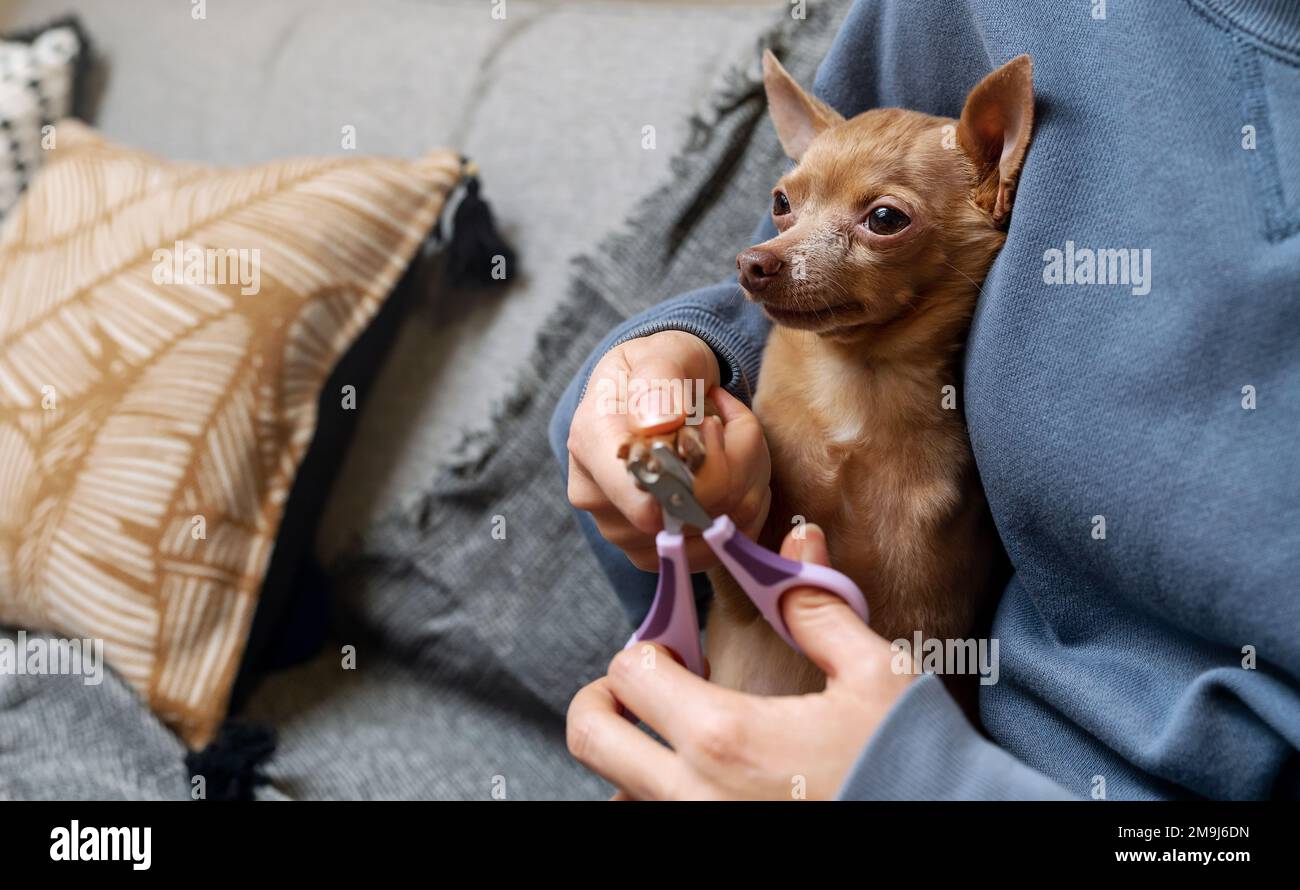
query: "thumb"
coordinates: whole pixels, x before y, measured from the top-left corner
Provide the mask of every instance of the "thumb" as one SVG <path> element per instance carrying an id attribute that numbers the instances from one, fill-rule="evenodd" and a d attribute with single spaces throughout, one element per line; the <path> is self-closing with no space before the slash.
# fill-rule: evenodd
<path id="1" fill-rule="evenodd" d="M 719 373 L 716 357 L 709 346 L 698 337 L 683 331 L 663 331 L 644 338 L 627 342 L 625 353 L 629 371 L 629 386 L 636 397 L 631 407 L 630 425 L 633 431 L 646 435 L 656 435 L 670 432 L 683 425 L 687 415 L 702 410 L 703 406 L 696 404 L 702 396 L 718 384 Z"/>
<path id="2" fill-rule="evenodd" d="M 793 587 L 783 595 L 780 604 L 782 615 L 792 636 L 809 659 L 831 679 L 845 671 L 852 671 L 855 665 L 861 665 L 879 639 L 847 604 L 837 596 L 819 587 Z M 808 523 L 801 528 L 796 528 L 785 537 L 780 554 L 787 558 L 825 566 L 830 565 L 825 533 L 816 524 Z"/>

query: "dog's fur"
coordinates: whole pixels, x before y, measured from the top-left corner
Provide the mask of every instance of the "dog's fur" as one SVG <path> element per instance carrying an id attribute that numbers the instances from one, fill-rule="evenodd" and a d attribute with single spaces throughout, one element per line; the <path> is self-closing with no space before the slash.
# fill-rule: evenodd
<path id="1" fill-rule="evenodd" d="M 970 93 L 960 121 L 899 109 L 871 110 L 848 120 L 803 91 L 769 51 L 763 61 L 770 112 L 784 148 L 797 165 L 779 180 L 773 196 L 786 195 L 790 211 L 774 216 L 779 235 L 737 256 L 742 286 L 774 321 L 754 402 L 771 451 L 773 499 L 762 542 L 776 549 L 798 515 L 821 526 L 827 534 L 832 565 L 858 582 L 870 604 L 872 628 L 886 637 L 964 637 L 990 585 L 1002 554 L 977 476 L 961 411 L 944 406 L 945 387 L 958 385 L 958 364 L 981 283 L 1001 246 L 1033 120 L 1032 64 L 1022 55 L 991 74 Z M 708 621 L 707 649 L 712 679 L 725 686 L 768 695 L 819 690 L 825 677 L 776 635 L 723 569 L 711 573 L 716 595 Z M 883 202 L 912 221 L 895 234 L 876 234 L 866 218 Z"/>

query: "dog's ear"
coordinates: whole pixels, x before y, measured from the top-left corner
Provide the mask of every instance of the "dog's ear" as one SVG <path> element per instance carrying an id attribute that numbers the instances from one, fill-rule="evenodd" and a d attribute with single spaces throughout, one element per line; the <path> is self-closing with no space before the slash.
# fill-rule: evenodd
<path id="1" fill-rule="evenodd" d="M 797 162 L 813 138 L 824 129 L 843 120 L 842 116 L 826 105 L 804 91 L 782 66 L 769 48 L 763 54 L 763 77 L 770 112 L 781 143 L 788 156 Z"/>
<path id="2" fill-rule="evenodd" d="M 974 164 L 979 181 L 975 190 L 975 202 L 991 213 L 996 223 L 1001 224 L 1010 213 L 1016 187 L 1030 139 L 1033 125 L 1033 104 L 1032 61 L 1029 55 L 1021 55 L 1005 64 L 984 78 L 969 94 L 958 125 L 958 143 Z"/>

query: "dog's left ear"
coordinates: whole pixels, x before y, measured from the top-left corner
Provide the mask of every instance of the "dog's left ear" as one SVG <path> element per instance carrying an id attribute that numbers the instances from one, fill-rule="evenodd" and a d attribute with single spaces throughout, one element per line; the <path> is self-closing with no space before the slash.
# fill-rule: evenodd
<path id="1" fill-rule="evenodd" d="M 1033 104 L 1032 61 L 1030 55 L 1021 55 L 1005 64 L 984 78 L 969 94 L 958 125 L 958 140 L 962 149 L 974 163 L 979 180 L 975 190 L 975 202 L 991 213 L 996 223 L 1001 225 L 1010 213 L 1018 180 L 1030 139 L 1033 125 Z"/>

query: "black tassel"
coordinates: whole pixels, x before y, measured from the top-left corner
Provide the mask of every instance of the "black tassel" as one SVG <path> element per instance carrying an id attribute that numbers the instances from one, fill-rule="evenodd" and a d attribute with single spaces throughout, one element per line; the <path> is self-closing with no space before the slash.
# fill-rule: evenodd
<path id="1" fill-rule="evenodd" d="M 270 779 L 259 769 L 275 750 L 276 738 L 273 729 L 259 724 L 230 720 L 222 724 L 215 739 L 205 749 L 189 752 L 184 760 L 191 776 L 203 776 L 206 787 L 204 799 L 252 801 L 256 787 L 268 783 Z"/>
<path id="2" fill-rule="evenodd" d="M 452 219 L 452 230 L 447 250 L 446 271 L 448 279 L 453 285 L 461 287 L 475 286 L 486 287 L 499 285 L 515 274 L 515 254 L 497 231 L 490 205 L 481 197 L 476 165 L 462 158 L 465 175 L 463 182 L 464 193 Z"/>

